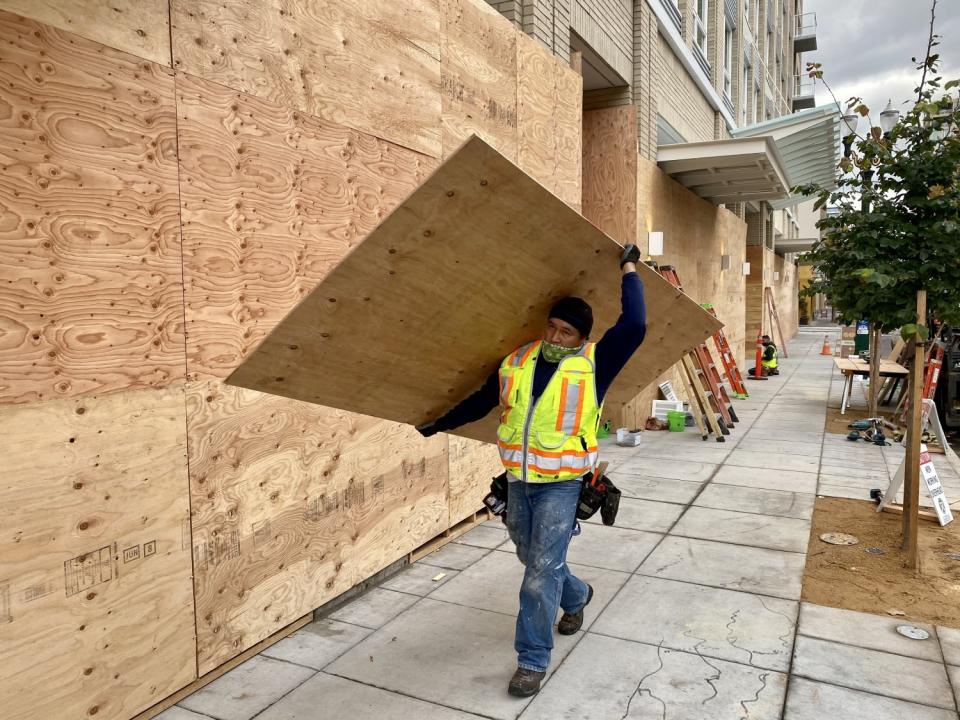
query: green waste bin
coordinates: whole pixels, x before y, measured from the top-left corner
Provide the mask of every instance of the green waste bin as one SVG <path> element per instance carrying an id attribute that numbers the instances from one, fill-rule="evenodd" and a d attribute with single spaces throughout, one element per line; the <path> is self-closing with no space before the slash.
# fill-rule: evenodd
<path id="1" fill-rule="evenodd" d="M 668 429 L 671 432 L 683 432 L 685 428 L 685 423 L 686 413 L 681 411 L 670 411 L 667 413 Z"/>

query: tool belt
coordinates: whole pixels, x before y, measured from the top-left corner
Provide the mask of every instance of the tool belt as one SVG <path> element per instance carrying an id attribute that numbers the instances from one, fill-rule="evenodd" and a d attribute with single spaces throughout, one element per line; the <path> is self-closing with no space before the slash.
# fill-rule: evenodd
<path id="1" fill-rule="evenodd" d="M 577 520 L 587 520 L 600 511 L 603 524 L 610 526 L 614 525 L 622 492 L 604 475 L 600 473 L 595 474 L 591 472 L 584 476 L 580 495 L 577 506 L 576 515 Z"/>

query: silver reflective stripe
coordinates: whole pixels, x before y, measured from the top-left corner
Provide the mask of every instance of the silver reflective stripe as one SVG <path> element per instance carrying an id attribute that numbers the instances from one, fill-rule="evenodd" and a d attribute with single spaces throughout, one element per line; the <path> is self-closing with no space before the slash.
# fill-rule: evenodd
<path id="1" fill-rule="evenodd" d="M 510 364 L 514 366 L 520 366 L 523 358 L 526 354 L 533 344 L 531 343 L 520 347 L 516 352 Z"/>
<path id="2" fill-rule="evenodd" d="M 522 451 L 507 449 L 501 446 L 498 446 L 500 456 L 502 461 L 507 462 L 521 463 L 523 459 Z"/>
<path id="3" fill-rule="evenodd" d="M 579 471 L 589 469 L 595 465 L 598 453 L 594 452 L 585 456 L 569 455 L 564 455 L 561 457 L 545 457 L 540 455 L 534 450 L 530 450 L 531 460 L 532 464 L 538 467 L 540 471 L 553 472 L 559 472 L 561 468 L 572 468 Z M 501 448 L 501 458 L 504 451 Z"/>
<path id="4" fill-rule="evenodd" d="M 577 412 L 582 392 L 584 381 L 579 381 L 575 382 L 568 382 L 567 387 L 565 406 L 561 409 L 562 417 L 561 429 L 566 435 L 571 435 L 577 432 Z"/>

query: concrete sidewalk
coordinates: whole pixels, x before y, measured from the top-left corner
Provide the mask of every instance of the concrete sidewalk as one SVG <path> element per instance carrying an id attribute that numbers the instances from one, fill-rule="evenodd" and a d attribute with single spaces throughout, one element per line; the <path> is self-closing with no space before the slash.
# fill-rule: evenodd
<path id="1" fill-rule="evenodd" d="M 958 720 L 953 688 L 960 687 L 960 631 L 929 627 L 930 640 L 912 641 L 895 634 L 896 619 L 800 603 L 801 581 L 815 493 L 863 497 L 864 485 L 883 486 L 898 461 L 898 448 L 860 447 L 822 431 L 833 371 L 832 358 L 820 356 L 823 328 L 792 340 L 779 377 L 749 384 L 750 398 L 734 402 L 740 421 L 725 443 L 703 442 L 697 433 L 645 433 L 640 448 L 604 447 L 603 456 L 624 496 L 615 528 L 590 521 L 571 545 L 568 559 L 574 572 L 594 586 L 596 594 L 586 613 L 584 630 L 572 637 L 557 636 L 552 668 L 540 694 L 530 701 L 508 697 L 505 686 L 514 669 L 513 632 L 522 570 L 500 520 L 487 523 L 242 665 L 160 716 L 164 720 L 282 720 L 314 718 L 420 718 L 575 719 L 662 718 L 668 720 L 728 719 Z"/>

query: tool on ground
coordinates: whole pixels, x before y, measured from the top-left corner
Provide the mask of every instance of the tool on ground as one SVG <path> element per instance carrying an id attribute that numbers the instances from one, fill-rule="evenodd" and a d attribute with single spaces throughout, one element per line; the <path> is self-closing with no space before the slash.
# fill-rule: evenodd
<path id="1" fill-rule="evenodd" d="M 881 417 L 876 417 L 859 420 L 851 423 L 847 427 L 852 429 L 846 439 L 853 441 L 862 439 L 880 446 L 890 445 L 883 431 L 883 427 L 886 421 Z"/>
<path id="2" fill-rule="evenodd" d="M 494 515 L 500 517 L 505 521 L 505 516 L 507 507 L 508 491 L 508 482 L 506 472 L 493 478 L 490 487 L 490 491 L 483 499 L 483 503 L 490 511 Z"/>
<path id="3" fill-rule="evenodd" d="M 726 373 L 726 377 L 736 398 L 742 399 L 750 396 L 744 384 L 742 375 L 737 365 L 730 346 L 721 327 L 712 335 Z M 703 308 L 714 317 L 718 317 L 712 304 L 701 304 Z"/>
<path id="4" fill-rule="evenodd" d="M 789 357 L 787 346 L 782 330 L 772 288 L 765 286 L 764 292 L 772 326 L 775 327 L 780 341 L 780 350 L 782 350 L 782 357 L 787 358 Z"/>
<path id="5" fill-rule="evenodd" d="M 758 328 L 755 357 L 754 372 L 748 376 L 750 380 L 767 380 L 768 378 L 763 375 L 762 357 L 763 355 L 762 328 Z"/>
<path id="6" fill-rule="evenodd" d="M 707 396 L 716 410 L 721 416 L 726 426 L 731 429 L 738 419 L 715 364 L 705 343 L 700 343 L 687 355 L 693 357 L 697 374 L 703 377 L 705 386 L 709 389 Z M 668 265 L 662 265 L 659 269 L 662 276 L 672 285 L 682 292 L 683 289 L 675 267 Z"/>
<path id="7" fill-rule="evenodd" d="M 827 355 L 832 356 L 832 352 L 829 345 L 828 335 L 825 334 L 823 346 L 820 355 Z"/>

